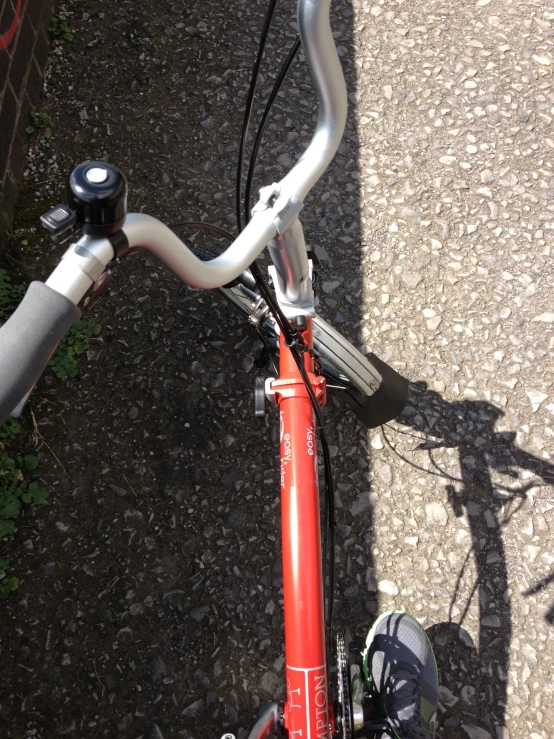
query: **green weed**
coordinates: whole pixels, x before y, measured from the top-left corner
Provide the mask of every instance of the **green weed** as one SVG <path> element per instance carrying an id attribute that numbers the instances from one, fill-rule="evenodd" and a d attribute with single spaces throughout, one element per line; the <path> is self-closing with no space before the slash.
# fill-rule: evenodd
<path id="1" fill-rule="evenodd" d="M 5 321 L 22 299 L 26 289 L 21 285 L 14 284 L 5 270 L 0 269 L 0 321 Z"/>
<path id="2" fill-rule="evenodd" d="M 30 481 L 25 478 L 25 473 L 36 469 L 39 461 L 37 456 L 29 454 L 11 456 L 7 449 L 10 442 L 17 438 L 21 431 L 21 424 L 14 419 L 10 418 L 0 427 L 0 539 L 8 535 L 15 529 L 15 520 L 20 513 L 23 504 L 42 504 L 48 496 L 48 491 L 35 481 Z M 0 558 L 0 599 L 6 599 L 12 591 L 16 590 L 19 584 L 18 578 L 14 576 L 7 576 L 6 572 L 11 561 L 6 558 Z"/>
<path id="3" fill-rule="evenodd" d="M 8 443 L 13 440 L 20 434 L 21 430 L 21 424 L 15 418 L 9 417 L 0 428 L 0 445 L 6 446 Z"/>
<path id="4" fill-rule="evenodd" d="M 50 139 L 52 135 L 50 128 L 52 121 L 48 114 L 44 113 L 31 112 L 30 116 L 32 120 L 32 125 L 28 126 L 25 130 L 28 135 L 34 134 L 42 130 L 44 138 Z"/>
<path id="5" fill-rule="evenodd" d="M 15 519 L 20 513 L 22 504 L 41 504 L 47 499 L 48 491 L 35 481 L 30 482 L 24 478 L 24 471 L 33 471 L 38 465 L 38 457 L 29 454 L 12 457 L 4 448 L 0 453 L 0 538 L 9 535 L 15 527 Z"/>
<path id="6" fill-rule="evenodd" d="M 91 339 L 99 334 L 101 330 L 101 325 L 95 321 L 91 321 L 81 318 L 68 332 L 60 344 L 49 364 L 49 366 L 57 377 L 61 379 L 75 378 L 78 374 L 77 364 L 75 360 L 76 356 L 83 354 L 91 348 Z"/>
<path id="7" fill-rule="evenodd" d="M 6 558 L 0 558 L 0 599 L 6 599 L 10 593 L 18 588 L 19 584 L 18 578 L 14 576 L 6 576 L 6 572 L 10 564 L 10 560 Z"/>
<path id="8" fill-rule="evenodd" d="M 72 42 L 74 39 L 74 35 L 66 21 L 53 16 L 50 23 L 49 32 L 52 37 L 56 39 L 68 42 Z"/>

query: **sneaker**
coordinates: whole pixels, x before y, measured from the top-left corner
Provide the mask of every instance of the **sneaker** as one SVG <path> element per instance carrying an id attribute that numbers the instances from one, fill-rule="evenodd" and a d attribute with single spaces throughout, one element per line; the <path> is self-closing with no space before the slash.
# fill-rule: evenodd
<path id="1" fill-rule="evenodd" d="M 438 704 L 438 672 L 432 648 L 424 630 L 416 620 L 406 613 L 395 611 L 379 616 L 369 632 L 363 654 L 364 674 L 367 685 L 374 701 L 377 719 L 366 726 L 377 732 L 378 739 L 431 739 L 438 736 L 434 731 L 434 718 Z"/>

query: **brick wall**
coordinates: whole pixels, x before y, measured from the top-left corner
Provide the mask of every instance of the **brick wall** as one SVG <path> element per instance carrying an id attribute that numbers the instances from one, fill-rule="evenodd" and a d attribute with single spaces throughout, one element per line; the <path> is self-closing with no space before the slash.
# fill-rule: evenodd
<path id="1" fill-rule="evenodd" d="M 50 41 L 48 31 L 50 19 L 54 12 L 54 0 L 0 0 L 0 230 L 10 222 L 24 165 L 28 138 L 25 129 L 30 123 L 30 112 L 36 110 L 40 95 L 44 71 L 47 62 Z"/>

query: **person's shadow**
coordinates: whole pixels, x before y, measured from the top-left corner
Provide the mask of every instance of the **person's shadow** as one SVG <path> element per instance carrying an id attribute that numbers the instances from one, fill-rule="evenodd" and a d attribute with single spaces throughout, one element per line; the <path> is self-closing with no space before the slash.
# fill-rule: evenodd
<path id="1" fill-rule="evenodd" d="M 441 684 L 449 689 L 442 694 L 443 722 L 449 737 L 458 736 L 457 726 L 476 723 L 497 737 L 496 727 L 505 726 L 509 656 L 512 627 L 508 576 L 502 531 L 525 502 L 528 490 L 537 485 L 536 476 L 549 483 L 554 482 L 554 466 L 516 447 L 514 432 L 497 432 L 494 425 L 504 415 L 500 409 L 486 401 L 447 401 L 423 382 L 410 384 L 408 404 L 396 422 L 425 434 L 416 449 L 428 451 L 429 463 L 427 471 L 445 478 L 448 501 L 457 517 L 467 514 L 472 541 L 451 595 L 448 622 L 435 625 L 428 630 L 436 655 L 441 675 Z M 444 470 L 433 460 L 433 449 L 457 448 L 461 477 L 455 477 Z M 477 576 L 461 610 L 454 621 L 453 611 L 464 575 L 473 554 Z M 461 627 L 477 590 L 479 609 L 478 650 L 473 644 L 469 633 Z M 506 486 L 490 479 L 493 470 L 513 478 L 517 483 Z M 386 426 L 382 429 L 389 448 L 395 433 L 408 433 L 395 425 L 394 430 Z M 529 595 L 545 588 L 554 577 L 549 575 L 523 595 Z M 519 478 L 519 470 L 532 472 L 533 477 L 524 481 Z M 554 608 L 545 616 L 550 623 L 554 622 Z"/>

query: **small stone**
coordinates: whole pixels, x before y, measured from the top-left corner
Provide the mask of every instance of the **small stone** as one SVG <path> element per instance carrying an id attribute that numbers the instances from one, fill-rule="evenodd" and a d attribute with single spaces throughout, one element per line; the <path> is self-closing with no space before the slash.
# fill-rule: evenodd
<path id="1" fill-rule="evenodd" d="M 372 437 L 371 442 L 371 447 L 374 449 L 379 450 L 384 448 L 384 445 L 380 434 L 377 434 Z"/>
<path id="2" fill-rule="evenodd" d="M 356 516 L 366 510 L 370 507 L 370 501 L 368 493 L 360 493 L 357 497 L 353 504 L 350 506 L 349 511 L 351 515 Z"/>
<path id="3" fill-rule="evenodd" d="M 530 390 L 525 392 L 531 402 L 533 412 L 537 412 L 541 405 L 543 401 L 547 399 L 548 395 L 542 392 L 535 390 Z"/>
<path id="4" fill-rule="evenodd" d="M 388 580 L 383 580 L 378 583 L 378 590 L 385 593 L 389 595 L 396 595 L 399 593 L 399 589 L 397 585 L 393 582 Z"/>
<path id="5" fill-rule="evenodd" d="M 420 283 L 424 277 L 419 273 L 417 272 L 410 272 L 402 275 L 402 280 L 405 285 L 409 287 L 413 288 L 417 287 Z"/>
<path id="6" fill-rule="evenodd" d="M 475 650 L 475 644 L 473 639 L 467 630 L 461 627 L 460 628 L 458 634 L 459 639 L 468 647 Z"/>
<path id="7" fill-rule="evenodd" d="M 191 610 L 190 615 L 192 618 L 198 622 L 201 622 L 206 615 L 208 614 L 209 610 L 209 606 L 201 606 L 195 608 Z"/>
<path id="8" fill-rule="evenodd" d="M 271 671 L 267 671 L 262 677 L 259 685 L 260 689 L 269 694 L 274 696 L 281 686 L 281 678 Z"/>
<path id="9" fill-rule="evenodd" d="M 490 5 L 491 0 L 477 0 L 476 5 L 478 7 L 483 7 L 488 5 L 489 3 Z"/>
<path id="10" fill-rule="evenodd" d="M 428 503 L 425 507 L 427 520 L 428 525 L 446 526 L 448 519 L 447 511 L 441 502 Z"/>
<path id="11" fill-rule="evenodd" d="M 454 156 L 450 156 L 446 155 L 439 158 L 440 163 L 447 165 L 451 165 L 452 164 L 456 161 L 456 157 Z"/>
<path id="12" fill-rule="evenodd" d="M 488 207 L 490 212 L 490 216 L 492 220 L 496 220 L 498 218 L 499 212 L 499 207 L 497 203 L 493 201 L 489 201 L 491 202 L 488 202 Z"/>
<path id="13" fill-rule="evenodd" d="M 215 127 L 216 127 L 217 123 L 216 117 L 210 116 L 200 122 L 200 124 L 203 128 L 207 129 L 211 129 Z"/>
<path id="14" fill-rule="evenodd" d="M 220 482 L 225 486 L 229 486 L 237 480 L 237 474 L 235 469 L 229 466 L 222 474 L 220 478 Z"/>
<path id="15" fill-rule="evenodd" d="M 471 704 L 475 695 L 476 691 L 473 686 L 466 685 L 462 688 L 461 692 L 461 696 L 464 703 Z"/>
<path id="16" fill-rule="evenodd" d="M 500 619 L 497 615 L 490 615 L 481 619 L 481 624 L 488 627 L 495 628 L 499 628 L 501 624 Z"/>
<path id="17" fill-rule="evenodd" d="M 192 703 L 188 706 L 182 711 L 182 715 L 188 718 L 195 718 L 199 717 L 203 710 L 204 706 L 202 700 L 199 700 Z"/>
<path id="18" fill-rule="evenodd" d="M 440 316 L 435 316 L 437 317 L 430 318 L 427 322 L 427 327 L 431 330 L 435 330 L 439 326 L 442 321 L 442 317 Z"/>
<path id="19" fill-rule="evenodd" d="M 551 65 L 551 61 L 548 57 L 539 55 L 533 55 L 533 60 L 539 64 L 543 66 L 549 66 Z"/>
<path id="20" fill-rule="evenodd" d="M 155 682 L 157 682 L 163 678 L 167 673 L 167 669 L 164 661 L 161 657 L 157 657 L 153 659 L 152 680 Z"/>
<path id="21" fill-rule="evenodd" d="M 133 616 L 137 616 L 142 614 L 143 612 L 143 607 L 142 605 L 137 603 L 138 604 L 132 604 L 129 609 L 130 614 Z"/>
<path id="22" fill-rule="evenodd" d="M 365 582 L 366 580 L 366 589 L 370 592 L 377 592 L 377 585 L 374 573 L 374 568 L 368 567 L 366 571 Z"/>
<path id="23" fill-rule="evenodd" d="M 382 464 L 377 467 L 376 465 L 376 472 L 377 476 L 386 486 L 390 486 L 392 483 L 392 467 L 388 464 Z"/>
<path id="24" fill-rule="evenodd" d="M 525 557 L 531 562 L 533 563 L 539 555 L 541 550 L 540 547 L 533 545 L 526 545 L 524 551 Z"/>
<path id="25" fill-rule="evenodd" d="M 474 725 L 469 725 L 463 724 L 462 728 L 470 739 L 492 739 L 492 738 L 489 732 L 481 728 Z"/>
<path id="26" fill-rule="evenodd" d="M 323 291 L 327 294 L 329 294 L 333 293 L 336 288 L 340 285 L 340 283 L 337 279 L 333 281 L 327 281 L 323 282 L 322 287 Z"/>
<path id="27" fill-rule="evenodd" d="M 518 184 L 519 181 L 517 176 L 513 172 L 509 172 L 499 180 L 499 184 L 504 187 L 512 187 Z"/>
<path id="28" fill-rule="evenodd" d="M 444 686 L 439 686 L 439 700 L 440 704 L 444 707 L 452 707 L 457 703 L 459 699 L 455 697 L 449 689 Z"/>
<path id="29" fill-rule="evenodd" d="M 490 169 L 486 169 L 481 172 L 480 176 L 481 180 L 484 184 L 488 184 L 492 183 L 494 178 L 492 173 Z"/>
<path id="30" fill-rule="evenodd" d="M 533 318 L 533 322 L 535 322 L 554 323 L 554 313 L 546 312 L 545 312 Z"/>

